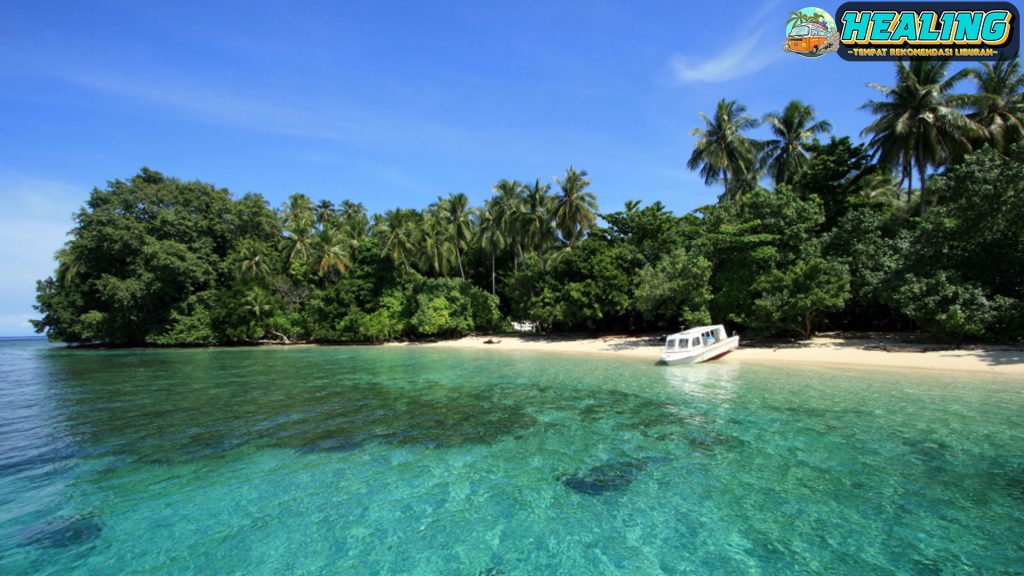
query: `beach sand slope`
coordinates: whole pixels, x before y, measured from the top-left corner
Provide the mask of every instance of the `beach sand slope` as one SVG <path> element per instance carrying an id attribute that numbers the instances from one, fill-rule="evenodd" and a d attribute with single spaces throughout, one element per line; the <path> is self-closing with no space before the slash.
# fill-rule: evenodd
<path id="1" fill-rule="evenodd" d="M 714 361 L 725 363 L 770 363 L 846 365 L 868 368 L 954 371 L 1024 376 L 1024 349 L 996 346 L 955 348 L 939 345 L 904 344 L 889 338 L 851 338 L 817 337 L 802 342 L 773 345 L 745 346 L 742 341 L 739 349 Z M 599 354 L 648 359 L 654 363 L 660 357 L 662 345 L 657 338 L 630 336 L 581 337 L 531 335 L 503 335 L 499 336 L 476 336 L 426 343 L 395 343 L 388 346 L 404 346 L 579 354 Z"/>

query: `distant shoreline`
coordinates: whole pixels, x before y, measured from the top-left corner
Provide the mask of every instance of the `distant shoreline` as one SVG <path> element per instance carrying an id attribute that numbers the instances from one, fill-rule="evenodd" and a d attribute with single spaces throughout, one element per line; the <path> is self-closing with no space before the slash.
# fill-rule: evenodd
<path id="1" fill-rule="evenodd" d="M 1024 377 L 1024 346 L 979 344 L 975 345 L 950 345 L 926 341 L 915 342 L 912 335 L 902 334 L 853 334 L 823 335 L 801 341 L 777 340 L 741 340 L 740 348 L 713 362 L 728 364 L 769 364 L 846 366 L 861 369 L 929 370 Z M 662 338 L 656 335 L 507 334 L 495 334 L 447 339 L 391 342 L 380 344 L 368 343 L 302 342 L 263 342 L 237 345 L 187 346 L 137 346 L 92 344 L 68 345 L 68 349 L 99 350 L 201 348 L 295 348 L 321 346 L 411 347 L 584 355 L 594 354 L 607 356 L 657 361 L 662 351 Z M 0 337 L 0 341 L 39 339 L 44 337 Z"/>
<path id="2" fill-rule="evenodd" d="M 804 341 L 771 343 L 755 342 L 752 346 L 741 343 L 740 348 L 713 362 L 731 364 L 754 363 L 761 364 L 828 365 L 864 368 L 952 371 L 999 375 L 1024 375 L 1024 348 L 996 345 L 956 347 L 930 343 L 920 344 L 903 342 L 892 336 L 834 337 L 820 336 Z M 475 336 L 424 343 L 410 342 L 385 344 L 384 346 L 470 349 L 504 351 L 592 354 L 648 359 L 653 362 L 661 356 L 662 344 L 656 336 L 611 336 L 589 337 L 529 335 L 495 335 L 491 336 Z M 486 344 L 488 340 L 496 343 Z"/>

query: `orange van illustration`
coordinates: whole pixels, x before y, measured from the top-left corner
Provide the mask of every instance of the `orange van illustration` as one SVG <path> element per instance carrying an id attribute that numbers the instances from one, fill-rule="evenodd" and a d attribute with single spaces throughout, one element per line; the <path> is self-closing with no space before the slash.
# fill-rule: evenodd
<path id="1" fill-rule="evenodd" d="M 808 22 L 794 26 L 787 37 L 786 50 L 803 54 L 817 54 L 829 39 L 830 35 L 827 27 L 824 23 Z"/>

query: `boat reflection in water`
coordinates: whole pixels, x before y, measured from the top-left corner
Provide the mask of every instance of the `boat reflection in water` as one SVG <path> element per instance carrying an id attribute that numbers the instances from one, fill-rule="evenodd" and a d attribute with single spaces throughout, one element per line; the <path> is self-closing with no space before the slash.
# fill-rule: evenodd
<path id="1" fill-rule="evenodd" d="M 736 364 L 715 364 L 683 369 L 671 369 L 663 371 L 665 380 L 669 386 L 691 396 L 718 402 L 733 400 L 740 378 L 741 366 Z"/>

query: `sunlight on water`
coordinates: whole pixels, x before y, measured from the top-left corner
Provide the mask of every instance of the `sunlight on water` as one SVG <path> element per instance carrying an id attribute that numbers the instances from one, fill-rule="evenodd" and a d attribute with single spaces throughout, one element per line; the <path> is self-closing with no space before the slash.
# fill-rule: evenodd
<path id="1" fill-rule="evenodd" d="M 455 574 L 837 574 L 1018 574 L 1024 558 L 1024 385 L 1009 380 L 960 375 L 745 366 L 734 364 L 660 367 L 644 361 L 558 355 L 356 347 L 260 349 L 73 351 L 29 340 L 0 343 L 0 574 L 238 573 Z"/>

